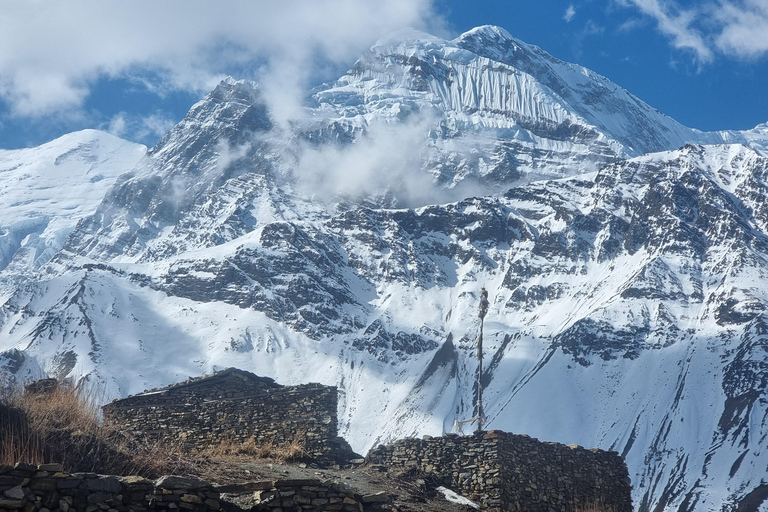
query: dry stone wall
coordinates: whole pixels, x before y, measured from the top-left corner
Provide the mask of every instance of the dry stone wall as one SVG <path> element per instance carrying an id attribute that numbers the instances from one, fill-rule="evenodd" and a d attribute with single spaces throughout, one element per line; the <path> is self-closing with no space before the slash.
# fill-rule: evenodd
<path id="1" fill-rule="evenodd" d="M 20 463 L 13 466 L 0 466 L 0 512 L 239 512 L 243 511 L 260 512 L 367 512 L 392 509 L 388 506 L 389 496 L 381 493 L 363 497 L 337 483 L 310 479 L 294 480 L 266 480 L 226 486 L 217 486 L 193 477 L 167 476 L 152 480 L 134 476 L 122 477 L 99 475 L 91 473 L 65 473 L 60 464 L 35 465 Z"/>
<path id="2" fill-rule="evenodd" d="M 60 464 L 45 464 L 38 466 L 30 464 L 19 463 L 14 466 L 0 466 L 0 510 L 32 512 L 89 512 L 110 511 L 114 512 L 173 511 L 204 512 L 221 510 L 220 493 L 209 484 L 196 478 L 174 477 L 163 477 L 155 481 L 139 477 L 120 477 L 99 475 L 90 473 L 65 473 Z"/>
<path id="3" fill-rule="evenodd" d="M 277 447 L 289 445 L 294 442 L 302 442 L 308 457 L 321 463 L 330 464 L 354 455 L 348 445 L 337 433 L 337 387 L 309 384 L 296 386 L 254 385 L 251 380 L 232 382 L 226 378 L 221 381 L 214 379 L 199 385 L 180 385 L 153 392 L 148 392 L 112 402 L 103 408 L 105 424 L 141 438 L 150 437 L 179 445 L 188 450 L 200 449 L 223 442 L 239 443 L 253 440 L 257 445 L 271 443 Z"/>
<path id="4" fill-rule="evenodd" d="M 497 431 L 491 431 L 468 436 L 448 434 L 441 438 L 407 439 L 373 449 L 365 459 L 368 465 L 381 465 L 391 471 L 405 471 L 416 469 L 432 475 L 442 484 L 471 499 L 491 508 L 499 508 L 510 511 L 541 512 L 559 512 L 597 507 L 617 512 L 631 512 L 631 487 L 626 462 L 615 452 L 594 449 L 588 450 L 578 446 L 542 442 L 525 435 L 518 435 Z"/>

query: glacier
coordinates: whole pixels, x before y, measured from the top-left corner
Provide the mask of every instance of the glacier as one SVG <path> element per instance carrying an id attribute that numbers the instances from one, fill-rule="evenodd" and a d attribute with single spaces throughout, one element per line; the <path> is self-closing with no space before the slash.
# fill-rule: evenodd
<path id="1" fill-rule="evenodd" d="M 554 58 L 497 27 L 485 26 L 450 41 L 407 29 L 383 37 L 339 79 L 308 91 L 303 115 L 285 124 L 275 120 L 256 83 L 227 78 L 151 149 L 88 130 L 33 149 L 0 152 L 1 197 L 29 197 L 28 202 L 5 203 L 0 274 L 0 370 L 7 384 L 48 376 L 72 379 L 100 390 L 106 401 L 234 365 L 287 384 L 315 381 L 339 386 L 340 432 L 359 453 L 395 438 L 452 431 L 454 420 L 473 416 L 476 392 L 474 345 L 479 326 L 476 310 L 481 287 L 489 289 L 491 304 L 485 325 L 483 396 L 489 427 L 527 434 L 541 439 L 616 450 L 628 460 L 636 510 L 735 510 L 742 501 L 764 495 L 768 362 L 768 205 L 768 130 L 702 132 L 683 126 L 595 72 Z M 25 187 L 22 176 L 34 172 L 36 187 Z M 69 187 L 53 193 L 64 175 Z"/>

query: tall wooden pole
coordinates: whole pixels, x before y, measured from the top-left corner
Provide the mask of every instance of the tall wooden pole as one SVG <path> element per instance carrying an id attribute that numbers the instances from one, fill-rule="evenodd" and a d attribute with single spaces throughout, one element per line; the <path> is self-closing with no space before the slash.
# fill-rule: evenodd
<path id="1" fill-rule="evenodd" d="M 483 407 L 483 401 L 482 397 L 483 385 L 482 379 L 483 371 L 483 335 L 484 319 L 487 313 L 489 305 L 487 289 L 483 288 L 481 292 L 481 297 L 479 311 L 479 317 L 481 321 L 480 330 L 477 346 L 478 369 L 477 378 L 477 414 L 478 426 L 477 431 L 482 432 L 484 428 L 485 418 Z"/>

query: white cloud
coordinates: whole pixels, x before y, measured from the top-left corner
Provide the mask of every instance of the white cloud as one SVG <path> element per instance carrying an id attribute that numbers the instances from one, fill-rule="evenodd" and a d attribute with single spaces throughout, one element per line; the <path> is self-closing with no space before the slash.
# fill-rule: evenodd
<path id="1" fill-rule="evenodd" d="M 699 31 L 693 24 L 698 13 L 691 9 L 682 9 L 671 1 L 657 0 L 621 0 L 620 3 L 627 5 L 632 5 L 638 9 L 644 14 L 656 20 L 659 31 L 670 38 L 674 47 L 693 51 L 700 62 L 711 62 L 714 54 Z"/>
<path id="2" fill-rule="evenodd" d="M 429 132 L 438 128 L 438 113 L 423 111 L 410 116 L 406 121 L 395 124 L 376 122 L 368 126 L 365 134 L 351 144 L 335 146 L 331 145 L 314 146 L 306 143 L 297 155 L 298 163 L 292 170 L 298 193 L 304 196 L 332 202 L 340 197 L 355 200 L 368 198 L 395 199 L 394 207 L 414 207 L 460 200 L 466 197 L 488 193 L 485 188 L 468 180 L 451 189 L 435 183 L 433 175 L 429 173 L 427 163 L 430 150 L 426 142 Z"/>
<path id="3" fill-rule="evenodd" d="M 101 128 L 116 136 L 142 143 L 151 144 L 167 132 L 176 124 L 176 120 L 168 113 L 158 111 L 145 116 L 124 112 L 114 115 L 106 125 Z"/>
<path id="4" fill-rule="evenodd" d="M 177 122 L 171 115 L 163 112 L 157 112 L 143 117 L 142 116 L 140 124 L 142 131 L 139 132 L 139 140 L 146 138 L 153 140 L 162 136 L 172 128 Z"/>
<path id="5" fill-rule="evenodd" d="M 570 22 L 574 17 L 576 13 L 576 10 L 573 4 L 570 4 L 566 10 L 564 15 L 563 18 L 566 22 Z"/>
<path id="6" fill-rule="evenodd" d="M 702 2 L 688 9 L 683 9 L 673 0 L 614 0 L 622 5 L 634 7 L 657 22 L 659 31 L 669 37 L 676 48 L 692 50 L 700 62 L 705 63 L 711 62 L 717 54 L 727 57 L 752 59 L 766 56 L 768 52 L 768 0 L 725 0 Z M 635 27 L 634 22 L 631 26 L 626 24 L 628 29 Z"/>
<path id="7" fill-rule="evenodd" d="M 732 54 L 740 57 L 751 58 L 759 57 L 768 53 L 768 0 L 747 0 L 739 5 L 728 3 L 719 4 L 715 12 L 715 17 L 722 26 L 720 33 L 716 38 L 717 47 L 723 54 Z"/>
<path id="8" fill-rule="evenodd" d="M 435 19 L 431 11 L 431 0 L 224 0 L 214 2 L 207 0 L 125 0 L 118 2 L 95 0 L 5 0 L 0 16 L 0 96 L 9 106 L 13 115 L 34 117 L 80 108 L 95 82 L 103 78 L 127 77 L 146 81 L 158 93 L 169 90 L 207 91 L 231 69 L 255 69 L 258 61 L 263 75 L 281 80 L 280 92 L 295 90 L 314 72 L 317 57 L 337 63 L 353 60 L 378 37 L 392 30 L 409 25 L 425 28 L 426 20 Z"/>
<path id="9" fill-rule="evenodd" d="M 125 112 L 120 112 L 111 119 L 109 123 L 106 131 L 118 137 L 125 137 L 127 127 L 126 114 Z"/>
<path id="10" fill-rule="evenodd" d="M 643 27 L 646 23 L 645 19 L 637 18 L 631 18 L 621 24 L 617 29 L 618 32 L 630 32 L 636 29 Z"/>
<path id="11" fill-rule="evenodd" d="M 432 192 L 432 181 L 421 169 L 426 133 L 434 120 L 430 114 L 412 116 L 409 121 L 392 125 L 377 123 L 368 127 L 366 135 L 361 137 L 352 144 L 338 147 L 331 145 L 316 147 L 307 144 L 302 149 L 299 162 L 294 171 L 301 194 L 331 200 L 340 196 L 355 199 L 387 192 L 395 194 L 399 199 L 408 203 L 422 204 L 422 198 L 408 197 L 411 193 L 427 194 Z"/>

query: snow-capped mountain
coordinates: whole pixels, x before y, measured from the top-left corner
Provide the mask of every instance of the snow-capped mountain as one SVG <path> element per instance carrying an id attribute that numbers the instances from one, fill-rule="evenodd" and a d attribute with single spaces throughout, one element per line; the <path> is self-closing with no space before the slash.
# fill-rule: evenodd
<path id="1" fill-rule="evenodd" d="M 36 148 L 13 150 L 0 150 L 0 274 L 7 279 L 25 274 L 42 266 L 57 252 L 80 219 L 93 213 L 105 194 L 114 184 L 118 175 L 133 168 L 146 151 L 146 147 L 123 140 L 103 132 L 92 130 L 86 130 L 69 134 Z"/>
<path id="2" fill-rule="evenodd" d="M 704 133 L 684 127 L 592 71 L 560 61 L 494 27 L 480 27 L 450 42 L 407 30 L 382 39 L 340 79 L 311 91 L 303 118 L 277 123 L 254 83 L 226 79 L 191 112 L 84 213 L 57 253 L 40 261 L 40 271 L 10 288 L 0 310 L 0 367 L 9 381 L 43 376 L 70 377 L 104 386 L 105 400 L 235 365 L 286 384 L 313 381 L 339 385 L 341 432 L 358 452 L 395 437 L 450 432 L 455 419 L 474 415 L 476 311 L 480 289 L 488 288 L 492 304 L 485 323 L 485 407 L 489 427 L 524 433 L 543 439 L 618 450 L 628 459 L 637 510 L 730 510 L 743 500 L 759 501 L 764 495 L 768 329 L 768 181 L 768 131 Z M 428 199 L 450 196 L 460 200 L 430 205 Z M 415 208 L 384 208 L 409 203 L 422 204 Z M 113 177 L 125 171 L 115 160 Z"/>
<path id="3" fill-rule="evenodd" d="M 587 172 L 613 160 L 681 147 L 687 143 L 748 142 L 740 132 L 705 133 L 684 126 L 646 104 L 606 78 L 583 67 L 555 59 L 541 49 L 518 40 L 499 27 L 485 26 L 471 30 L 450 42 L 408 29 L 381 39 L 340 80 L 317 88 L 312 96 L 314 106 L 306 135 L 311 141 L 349 141 L 380 123 L 419 125 L 420 121 L 428 127 L 428 139 L 420 143 L 421 170 L 445 188 L 460 188 L 452 197 L 466 197 L 467 188 L 476 196 L 498 189 L 498 185 L 543 178 L 558 178 Z M 766 140 L 763 132 L 750 140 Z"/>

